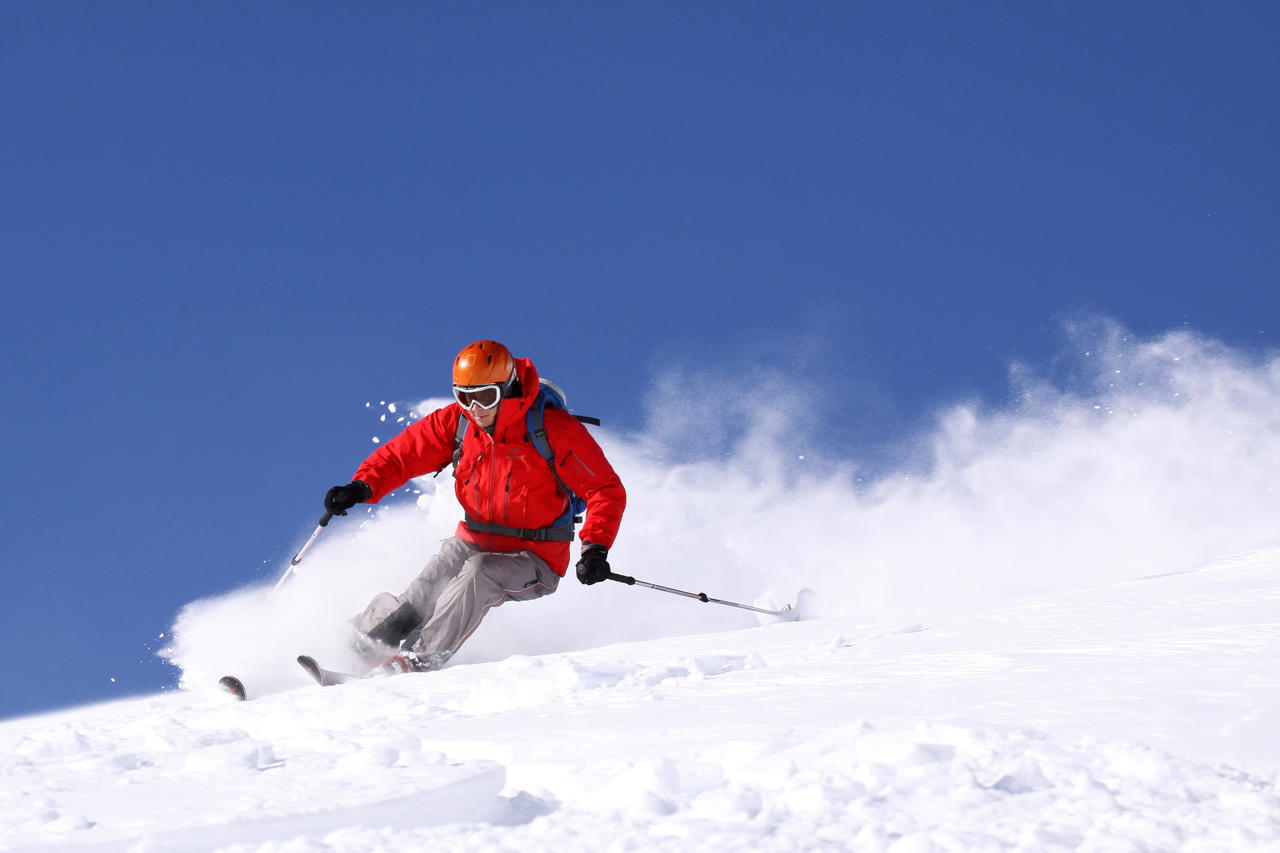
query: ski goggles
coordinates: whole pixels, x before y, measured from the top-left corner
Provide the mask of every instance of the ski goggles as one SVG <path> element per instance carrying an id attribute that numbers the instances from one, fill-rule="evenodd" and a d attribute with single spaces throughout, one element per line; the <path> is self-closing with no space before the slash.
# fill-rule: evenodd
<path id="1" fill-rule="evenodd" d="M 474 404 L 485 410 L 494 408 L 500 401 L 504 392 L 504 385 L 496 384 L 475 386 L 453 386 L 453 394 L 458 403 L 465 409 L 469 409 Z"/>

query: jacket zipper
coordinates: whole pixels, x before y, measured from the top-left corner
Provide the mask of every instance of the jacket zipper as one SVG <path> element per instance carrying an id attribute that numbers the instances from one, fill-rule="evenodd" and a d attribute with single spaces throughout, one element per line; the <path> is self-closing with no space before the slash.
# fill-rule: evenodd
<path id="1" fill-rule="evenodd" d="M 489 492 L 490 503 L 489 510 L 489 520 L 496 518 L 497 503 L 495 487 L 496 483 L 495 478 L 496 474 L 494 464 L 497 458 L 496 442 L 487 432 L 483 432 L 490 442 L 489 449 L 492 453 L 492 458 L 488 466 Z"/>
<path id="2" fill-rule="evenodd" d="M 510 488 L 512 479 L 514 472 L 509 470 L 506 477 L 504 492 L 503 514 L 502 516 L 504 523 L 509 523 Z"/>
<path id="3" fill-rule="evenodd" d="M 481 474 L 480 467 L 483 463 L 486 452 L 493 447 L 493 438 L 483 429 L 478 431 L 483 448 L 477 453 L 476 462 L 475 482 L 473 488 L 473 504 L 480 511 L 480 480 Z M 490 518 L 493 511 L 493 468 L 490 462 L 489 467 L 490 493 Z M 489 449 L 483 446 L 485 439 L 491 443 Z"/>

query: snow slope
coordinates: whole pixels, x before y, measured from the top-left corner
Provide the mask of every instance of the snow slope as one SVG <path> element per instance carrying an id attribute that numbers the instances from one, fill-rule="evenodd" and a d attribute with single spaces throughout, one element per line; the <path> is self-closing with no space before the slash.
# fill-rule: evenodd
<path id="1" fill-rule="evenodd" d="M 299 669 L 288 688 L 246 703 L 194 690 L 0 723 L 0 843 L 5 849 L 362 851 L 385 850 L 893 850 L 1280 850 L 1280 549 L 1219 559 L 1200 568 L 1041 596 L 871 620 L 829 618 L 487 662 L 324 689 L 309 685 Z M 709 607 L 672 599 L 672 608 Z"/>
<path id="2" fill-rule="evenodd" d="M 351 668 L 342 626 L 375 592 L 401 590 L 459 518 L 447 478 L 416 480 L 398 502 L 333 523 L 279 595 L 266 594 L 276 579 L 188 604 L 177 617 L 163 653 L 181 668 L 183 691 L 0 723 L 0 845 L 5 849 L 198 850 L 895 850 L 1280 850 L 1280 529 L 1280 356 L 1245 354 L 1183 330 L 1143 342 L 1108 323 L 1078 333 L 1049 380 L 1015 366 L 1009 405 L 954 404 L 872 473 L 823 449 L 824 404 L 836 399 L 780 375 L 669 375 L 655 391 L 652 423 L 639 437 L 597 432 L 628 487 L 630 506 L 610 561 L 624 574 L 739 601 L 819 590 L 818 619 L 761 627 L 745 612 L 610 583 L 588 588 L 569 582 L 547 600 L 495 610 L 449 669 L 324 689 L 310 685 L 292 657 L 306 651 L 333 668 Z M 212 686 L 227 671 L 243 677 L 255 701 L 236 704 Z"/>

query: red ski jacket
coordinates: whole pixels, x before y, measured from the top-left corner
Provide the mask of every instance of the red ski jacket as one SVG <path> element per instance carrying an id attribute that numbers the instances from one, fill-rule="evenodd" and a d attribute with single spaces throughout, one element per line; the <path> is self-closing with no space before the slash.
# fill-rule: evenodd
<path id="1" fill-rule="evenodd" d="M 551 526 L 566 510 L 569 500 L 557 483 L 550 466 L 527 436 L 526 415 L 538 387 L 538 373 L 528 358 L 514 360 L 524 396 L 502 399 L 491 436 L 473 422 L 467 429 L 455 475 L 455 492 L 467 516 L 474 520 L 523 530 Z M 579 532 L 580 540 L 609 547 L 613 545 L 626 503 L 625 488 L 598 445 L 584 426 L 564 410 L 546 408 L 544 424 L 560 478 L 587 502 L 586 520 Z M 368 484 L 373 492 L 369 501 L 375 503 L 411 479 L 439 471 L 452 462 L 459 417 L 471 417 L 456 402 L 436 410 L 372 452 L 352 477 Z M 475 532 L 464 523 L 460 522 L 455 535 L 486 550 L 498 552 L 532 551 L 563 577 L 570 561 L 570 543 L 521 539 L 506 535 Z"/>

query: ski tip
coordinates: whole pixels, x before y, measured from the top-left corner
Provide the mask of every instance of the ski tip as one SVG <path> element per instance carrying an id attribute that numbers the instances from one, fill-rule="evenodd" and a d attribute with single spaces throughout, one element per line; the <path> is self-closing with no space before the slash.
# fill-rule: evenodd
<path id="1" fill-rule="evenodd" d="M 243 683 L 235 676 L 228 675 L 223 677 L 218 681 L 221 688 L 232 695 L 239 701 L 245 701 L 247 697 Z"/>
<path id="2" fill-rule="evenodd" d="M 337 671 L 327 670 L 322 667 L 311 657 L 307 655 L 299 655 L 296 660 L 308 674 L 321 686 L 331 686 L 359 679 L 357 676 Z"/>

